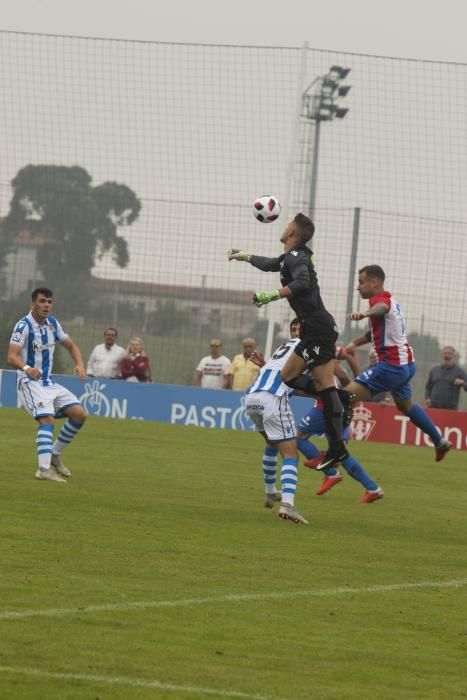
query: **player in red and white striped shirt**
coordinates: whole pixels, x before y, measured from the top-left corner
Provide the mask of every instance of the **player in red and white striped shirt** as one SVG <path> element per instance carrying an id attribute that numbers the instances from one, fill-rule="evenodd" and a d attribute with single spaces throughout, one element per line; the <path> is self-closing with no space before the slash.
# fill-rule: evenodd
<path id="1" fill-rule="evenodd" d="M 368 317 L 370 329 L 366 334 L 355 339 L 347 346 L 348 350 L 372 342 L 378 358 L 376 365 L 366 369 L 346 386 L 346 390 L 356 395 L 357 399 L 363 401 L 368 400 L 374 395 L 382 391 L 390 392 L 398 409 L 425 433 L 429 435 L 435 446 L 436 454 L 436 461 L 441 461 L 451 447 L 451 443 L 443 438 L 438 430 L 421 406 L 412 403 L 410 381 L 415 374 L 416 368 L 413 351 L 407 341 L 405 320 L 399 304 L 390 293 L 384 289 L 385 273 L 379 265 L 368 265 L 359 270 L 358 284 L 357 288 L 362 298 L 369 300 L 369 308 L 362 312 L 352 312 L 347 315 L 348 320 L 358 321 Z"/>

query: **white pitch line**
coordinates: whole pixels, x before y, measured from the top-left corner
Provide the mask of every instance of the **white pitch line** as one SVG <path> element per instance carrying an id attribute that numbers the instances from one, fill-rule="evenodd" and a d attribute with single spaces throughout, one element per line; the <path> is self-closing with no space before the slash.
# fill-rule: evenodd
<path id="1" fill-rule="evenodd" d="M 251 694 L 240 691 L 228 690 L 221 690 L 210 688 L 178 685 L 170 683 L 165 683 L 155 680 L 134 679 L 122 677 L 113 677 L 90 674 L 47 672 L 39 669 L 2 666 L 0 668 L 0 673 L 8 673 L 40 677 L 59 680 L 80 681 L 116 685 L 121 685 L 134 687 L 153 688 L 166 691 L 181 692 L 204 695 L 212 695 L 217 697 L 232 698 L 238 698 L 246 700 L 287 700 L 284 698 L 280 698 L 256 694 Z"/>
<path id="2" fill-rule="evenodd" d="M 0 611 L 0 620 L 11 620 L 35 617 L 56 617 L 97 612 L 128 611 L 143 609 L 165 607 L 184 607 L 233 602 L 247 602 L 275 600 L 303 597 L 321 597 L 354 594 L 379 593 L 428 588 L 459 588 L 467 585 L 467 578 L 442 581 L 426 581 L 376 585 L 361 588 L 343 586 L 323 589 L 270 593 L 248 594 L 229 594 L 215 597 L 193 598 L 186 599 L 141 601 L 104 604 L 98 604 L 68 608 L 50 608 L 19 611 Z"/>

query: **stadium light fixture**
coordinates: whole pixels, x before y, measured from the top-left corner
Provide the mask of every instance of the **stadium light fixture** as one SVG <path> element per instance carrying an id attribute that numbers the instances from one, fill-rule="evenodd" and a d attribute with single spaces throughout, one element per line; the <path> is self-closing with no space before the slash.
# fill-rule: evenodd
<path id="1" fill-rule="evenodd" d="M 341 81 L 347 77 L 352 69 L 333 65 L 325 75 L 316 78 L 311 82 L 302 95 L 302 116 L 309 122 L 314 124 L 314 137 L 312 146 L 309 209 L 309 216 L 313 219 L 314 215 L 318 168 L 320 129 L 321 122 L 330 122 L 337 118 L 341 120 L 345 117 L 349 110 L 348 108 L 342 108 L 336 103 L 336 99 L 346 97 L 352 86 L 341 85 Z"/>
<path id="2" fill-rule="evenodd" d="M 348 108 L 336 108 L 335 113 L 335 117 L 341 119 L 343 119 L 349 111 Z"/>
<path id="3" fill-rule="evenodd" d="M 337 76 L 337 80 L 343 80 L 347 77 L 351 70 L 350 68 L 343 68 L 340 66 L 333 65 L 330 69 L 329 73 L 334 76 L 335 75 Z"/>
<path id="4" fill-rule="evenodd" d="M 321 88 L 321 92 L 323 96 L 329 96 L 331 97 L 335 91 L 337 87 L 337 83 L 333 80 L 331 80 L 327 77 L 325 77 L 322 82 Z"/>

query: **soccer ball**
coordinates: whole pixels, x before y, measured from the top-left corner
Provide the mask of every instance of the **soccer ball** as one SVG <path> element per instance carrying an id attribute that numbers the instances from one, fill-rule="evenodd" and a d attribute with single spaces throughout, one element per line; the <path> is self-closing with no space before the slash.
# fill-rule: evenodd
<path id="1" fill-rule="evenodd" d="M 276 220 L 279 216 L 281 211 L 281 206 L 276 197 L 269 195 L 261 195 L 254 201 L 253 208 L 253 214 L 257 220 L 263 223 L 269 223 Z"/>

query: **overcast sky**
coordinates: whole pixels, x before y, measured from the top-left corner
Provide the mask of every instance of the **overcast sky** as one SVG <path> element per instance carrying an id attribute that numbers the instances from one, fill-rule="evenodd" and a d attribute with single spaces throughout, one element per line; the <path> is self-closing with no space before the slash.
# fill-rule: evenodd
<path id="1" fill-rule="evenodd" d="M 146 40 L 279 46 L 300 46 L 306 41 L 313 48 L 366 53 L 388 56 L 467 63 L 467 3 L 463 0 L 361 0 L 287 0 L 283 2 L 268 0 L 171 0 L 167 3 L 159 0 L 39 0 L 3 0 L 0 28 L 6 30 L 109 37 Z"/>

